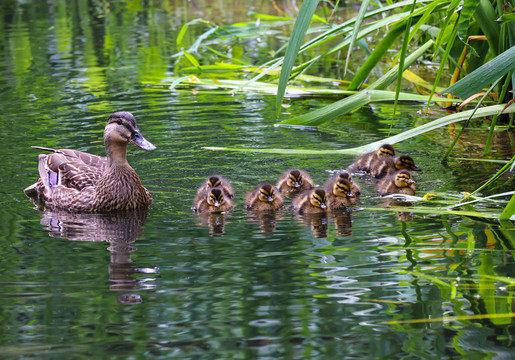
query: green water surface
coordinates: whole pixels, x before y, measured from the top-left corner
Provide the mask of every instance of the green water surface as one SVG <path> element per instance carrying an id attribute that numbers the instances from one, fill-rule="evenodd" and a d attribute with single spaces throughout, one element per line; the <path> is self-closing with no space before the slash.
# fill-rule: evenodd
<path id="1" fill-rule="evenodd" d="M 299 217 L 293 213 L 289 198 L 284 209 L 274 214 L 248 213 L 243 206 L 245 194 L 262 181 L 274 181 L 289 167 L 301 167 L 321 186 L 335 171 L 345 168 L 353 162 L 353 156 L 292 156 L 204 150 L 205 146 L 260 148 L 336 149 L 358 146 L 388 136 L 393 104 L 367 106 L 316 131 L 275 127 L 275 98 L 269 95 L 194 88 L 168 89 L 171 80 L 175 75 L 176 38 L 183 23 L 200 17 L 227 23 L 249 20 L 247 10 L 278 15 L 271 1 L 256 1 L 249 5 L 195 1 L 106 2 L 77 0 L 38 2 L 1 1 L 4 12 L 0 20 L 0 131 L 2 163 L 0 167 L 0 356 L 8 358 L 54 358 L 305 359 L 507 359 L 515 357 L 513 333 L 514 294 L 513 290 L 515 231 L 492 220 L 433 214 L 399 214 L 384 210 L 384 200 L 378 197 L 374 181 L 362 173 L 354 176 L 364 192 L 357 207 L 330 216 Z M 148 211 L 125 214 L 87 215 L 37 211 L 22 191 L 37 179 L 37 152 L 32 146 L 75 149 L 103 155 L 102 133 L 108 116 L 117 109 L 133 112 L 143 135 L 158 148 L 148 153 L 129 146 L 128 159 L 155 200 Z M 419 196 L 431 192 L 458 197 L 461 192 L 474 190 L 495 173 L 503 164 L 460 160 L 481 157 L 486 131 L 478 122 L 458 144 L 450 162 L 442 165 L 439 160 L 459 130 L 453 126 L 395 145 L 398 153 L 411 155 L 423 171 L 415 174 Z M 190 208 L 197 188 L 208 175 L 222 174 L 231 180 L 236 191 L 234 212 L 223 215 L 195 215 Z M 393 129 L 394 133 L 442 116 L 424 113 L 426 104 L 401 104 Z M 281 116 L 299 115 L 335 100 L 321 98 L 289 98 Z M 514 135 L 506 130 L 498 130 L 490 160 L 506 160 L 513 156 Z M 286 33 L 267 44 L 250 38 L 239 45 L 257 57 L 267 55 L 267 47 L 286 42 Z M 484 195 L 514 190 L 512 174 Z M 500 212 L 505 203 L 491 203 L 484 210 Z M 291 2 L 277 3 L 288 10 Z M 323 65 L 331 73 L 332 64 Z"/>

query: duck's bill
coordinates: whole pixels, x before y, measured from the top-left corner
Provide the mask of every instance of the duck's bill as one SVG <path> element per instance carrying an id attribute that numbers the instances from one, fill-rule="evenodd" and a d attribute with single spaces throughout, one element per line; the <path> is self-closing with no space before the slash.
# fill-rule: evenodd
<path id="1" fill-rule="evenodd" d="M 129 141 L 130 142 L 138 147 L 143 150 L 147 151 L 156 149 L 156 147 L 151 143 L 144 138 L 139 131 L 140 130 L 135 130 L 137 131 L 134 131 Z"/>
<path id="2" fill-rule="evenodd" d="M 421 171 L 423 170 L 415 166 L 413 166 L 412 171 Z"/>

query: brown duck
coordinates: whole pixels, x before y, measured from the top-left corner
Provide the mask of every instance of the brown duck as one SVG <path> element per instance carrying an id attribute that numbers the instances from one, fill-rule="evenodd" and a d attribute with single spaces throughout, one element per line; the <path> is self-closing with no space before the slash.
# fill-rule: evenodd
<path id="1" fill-rule="evenodd" d="M 230 211 L 234 208 L 234 204 L 220 187 L 215 187 L 204 191 L 197 194 L 194 201 L 193 210 L 199 213 L 218 213 Z"/>
<path id="2" fill-rule="evenodd" d="M 395 150 L 393 146 L 389 144 L 382 144 L 377 151 L 367 153 L 362 155 L 357 158 L 350 168 L 355 169 L 366 172 L 370 172 L 372 169 L 372 164 L 373 164 L 379 161 L 380 162 L 387 158 L 392 158 L 395 154 Z"/>
<path id="3" fill-rule="evenodd" d="M 217 187 L 221 187 L 227 197 L 232 198 L 234 197 L 234 191 L 230 182 L 230 181 L 223 177 L 219 175 L 213 175 L 206 179 L 206 180 L 199 188 L 196 193 L 201 193 L 211 188 Z"/>
<path id="4" fill-rule="evenodd" d="M 416 183 L 412 178 L 411 173 L 407 170 L 400 170 L 393 174 L 388 176 L 381 181 L 378 186 L 378 190 L 382 196 L 389 194 L 394 194 L 398 193 L 400 194 L 415 195 L 416 188 L 414 184 Z"/>
<path id="5" fill-rule="evenodd" d="M 261 211 L 264 210 L 276 210 L 280 209 L 283 205 L 283 200 L 281 196 L 277 190 L 274 186 L 268 183 L 264 183 L 248 193 L 246 197 L 245 208 L 249 210 Z"/>
<path id="6" fill-rule="evenodd" d="M 320 188 L 316 188 L 305 192 L 298 195 L 293 201 L 293 207 L 295 211 L 301 214 L 310 213 L 321 213 L 329 211 L 327 204 L 327 198 L 326 191 Z"/>
<path id="7" fill-rule="evenodd" d="M 356 196 L 352 192 L 352 186 L 351 182 L 347 179 L 336 176 L 335 178 L 329 179 L 325 186 L 327 201 L 326 203 L 330 210 L 339 209 L 344 207 L 353 206 L 356 204 Z"/>
<path id="8" fill-rule="evenodd" d="M 39 147 L 34 148 L 52 152 L 48 154 L 39 154 L 39 173 L 40 177 L 37 182 L 24 190 L 25 194 L 33 199 L 36 203 L 52 209 L 61 209 L 71 212 L 105 212 L 134 209 L 149 206 L 152 201 L 152 197 L 142 184 L 134 169 L 129 165 L 126 158 L 127 146 L 129 142 L 144 150 L 152 150 L 156 148 L 142 136 L 137 126 L 135 118 L 130 112 L 114 112 L 110 117 L 104 131 L 104 142 L 107 158 L 69 149 L 54 149 Z"/>
<path id="9" fill-rule="evenodd" d="M 405 155 L 402 155 L 397 157 L 384 157 L 383 159 L 379 159 L 375 161 L 371 164 L 370 174 L 372 177 L 379 178 L 392 174 L 399 170 L 420 171 L 422 170 L 416 166 L 413 159 L 409 156 Z"/>
<path id="10" fill-rule="evenodd" d="M 314 188 L 314 183 L 310 176 L 304 171 L 299 169 L 290 169 L 283 174 L 279 179 L 276 186 L 279 191 L 284 192 L 296 192 L 308 190 Z"/>

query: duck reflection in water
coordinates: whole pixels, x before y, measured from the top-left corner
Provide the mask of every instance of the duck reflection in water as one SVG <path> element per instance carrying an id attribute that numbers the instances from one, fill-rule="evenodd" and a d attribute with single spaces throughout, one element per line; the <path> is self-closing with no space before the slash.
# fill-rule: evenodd
<path id="1" fill-rule="evenodd" d="M 151 278 L 144 279 L 134 278 L 134 274 L 143 273 L 155 273 L 158 268 L 138 268 L 131 262 L 131 253 L 137 250 L 132 244 L 140 237 L 148 215 L 148 209 L 138 209 L 138 210 L 100 214 L 91 214 L 71 213 L 64 211 L 54 211 L 46 210 L 42 212 L 41 224 L 49 231 L 49 237 L 63 238 L 73 241 L 83 241 L 96 242 L 105 241 L 110 243 L 108 249 L 110 253 L 109 276 L 111 283 L 110 290 L 115 291 L 127 291 L 153 288 L 146 283 L 155 279 Z M 136 294 L 123 294 L 118 297 L 118 302 L 133 304 L 142 302 L 142 298 Z"/>
<path id="2" fill-rule="evenodd" d="M 318 213 L 302 213 L 304 214 L 297 213 L 295 216 L 295 220 L 300 224 L 310 227 L 311 230 L 315 238 L 327 238 L 328 234 L 329 213 L 325 212 Z"/>
<path id="3" fill-rule="evenodd" d="M 231 216 L 227 213 L 200 213 L 196 214 L 197 218 L 197 224 L 200 226 L 205 226 L 209 227 L 209 231 L 212 236 L 222 236 L 225 232 L 225 228 L 226 220 Z"/>
<path id="4" fill-rule="evenodd" d="M 276 231 L 277 222 L 283 219 L 282 215 L 283 211 L 281 210 L 259 211 L 247 210 L 247 219 L 249 223 L 259 224 L 261 232 L 266 233 L 272 233 Z"/>
<path id="5" fill-rule="evenodd" d="M 334 219 L 334 223 L 337 235 L 341 237 L 348 236 L 352 235 L 352 217 L 353 212 L 348 209 L 334 209 L 331 214 Z"/>

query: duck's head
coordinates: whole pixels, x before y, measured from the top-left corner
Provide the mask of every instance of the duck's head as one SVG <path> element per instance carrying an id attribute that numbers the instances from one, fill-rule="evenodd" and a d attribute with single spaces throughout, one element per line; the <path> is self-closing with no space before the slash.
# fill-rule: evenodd
<path id="1" fill-rule="evenodd" d="M 354 196 L 351 192 L 351 183 L 346 179 L 338 178 L 338 180 L 334 183 L 333 188 L 333 193 L 335 196 L 344 197 L 348 197 L 353 198 Z"/>
<path id="2" fill-rule="evenodd" d="M 393 146 L 389 144 L 384 144 L 380 146 L 377 152 L 377 156 L 380 157 L 393 157 L 395 154 L 395 150 Z"/>
<path id="3" fill-rule="evenodd" d="M 215 175 L 214 176 L 210 176 L 207 182 L 207 186 L 211 188 L 213 188 L 221 185 L 221 179 L 219 176 Z"/>
<path id="4" fill-rule="evenodd" d="M 321 189 L 316 189 L 311 192 L 310 197 L 310 203 L 314 206 L 322 209 L 326 209 L 327 207 L 326 203 L 327 203 L 326 193 L 325 190 Z"/>
<path id="5" fill-rule="evenodd" d="M 209 191 L 207 199 L 208 204 L 215 207 L 219 207 L 223 205 L 225 202 L 223 191 L 219 188 L 213 188 Z"/>
<path id="6" fill-rule="evenodd" d="M 298 189 L 299 188 L 303 185 L 303 179 L 302 174 L 299 170 L 295 169 L 294 169 L 289 172 L 287 180 L 287 185 L 290 187 Z"/>
<path id="7" fill-rule="evenodd" d="M 111 114 L 104 132 L 104 141 L 106 144 L 116 144 L 126 146 L 129 142 L 144 150 L 154 150 L 156 147 L 144 138 L 138 128 L 134 116 L 128 112 L 121 111 Z"/>
<path id="8" fill-rule="evenodd" d="M 274 187 L 271 184 L 267 183 L 260 186 L 259 191 L 258 197 L 260 201 L 265 202 L 272 202 L 275 200 L 276 196 L 274 191 Z"/>
<path id="9" fill-rule="evenodd" d="M 421 169 L 415 166 L 414 160 L 409 156 L 405 155 L 401 155 L 401 156 L 395 158 L 394 164 L 395 163 L 396 170 L 401 170 L 403 169 L 413 171 L 421 171 Z"/>
<path id="10" fill-rule="evenodd" d="M 338 174 L 338 179 L 347 180 L 351 185 L 352 183 L 352 178 L 349 172 L 347 171 L 343 171 Z"/>
<path id="11" fill-rule="evenodd" d="M 412 177 L 411 173 L 407 170 L 399 170 L 395 175 L 395 185 L 400 188 L 407 187 L 411 185 L 416 183 L 412 178 Z"/>

